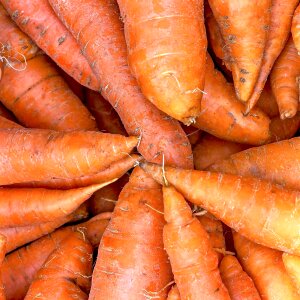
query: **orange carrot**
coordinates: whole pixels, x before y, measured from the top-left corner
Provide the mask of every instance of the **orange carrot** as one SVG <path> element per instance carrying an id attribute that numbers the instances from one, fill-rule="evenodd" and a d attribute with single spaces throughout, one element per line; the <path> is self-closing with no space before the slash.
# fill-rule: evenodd
<path id="1" fill-rule="evenodd" d="M 264 143 L 269 137 L 269 118 L 262 112 L 258 109 L 253 110 L 248 116 L 243 115 L 244 106 L 241 102 L 237 100 L 234 91 L 233 86 L 227 82 L 222 73 L 215 69 L 213 62 L 208 55 L 207 60 L 204 94 L 201 103 L 201 107 L 202 111 L 200 116 L 196 119 L 196 123 L 194 126 L 222 139 L 245 144 L 258 145 Z"/>
<path id="2" fill-rule="evenodd" d="M 210 6 L 217 21 L 229 55 L 236 94 L 240 100 L 246 102 L 250 98 L 259 75 L 262 64 L 263 57 L 268 35 L 270 22 L 270 16 L 271 0 L 262 0 L 260 1 L 246 0 L 241 1 L 237 0 L 209 0 Z M 255 26 L 253 26 L 253 20 L 255 20 Z"/>
<path id="3" fill-rule="evenodd" d="M 60 70 L 62 75 L 62 76 L 72 91 L 79 99 L 83 101 L 84 99 L 84 87 L 79 83 L 72 77 L 68 74 L 62 70 Z"/>
<path id="4" fill-rule="evenodd" d="M 182 127 L 188 138 L 192 147 L 196 144 L 200 137 L 202 133 L 200 129 L 198 129 L 193 126 L 187 126 L 183 124 L 182 123 Z"/>
<path id="5" fill-rule="evenodd" d="M 295 255 L 292 255 L 287 253 L 283 253 L 282 256 L 283 263 L 287 272 L 291 279 L 294 285 L 298 292 L 299 295 L 300 293 L 300 257 Z"/>
<path id="6" fill-rule="evenodd" d="M 136 168 L 131 175 L 129 182 L 123 189 L 120 195 L 112 216 L 111 220 L 103 236 L 99 247 L 97 260 L 93 275 L 90 299 L 145 299 L 153 297 L 159 299 L 163 299 L 167 297 L 168 285 L 171 281 L 171 271 L 165 250 L 164 252 L 162 234 L 164 222 L 162 196 L 161 187 L 150 177 L 143 172 L 140 168 Z"/>
<path id="7" fill-rule="evenodd" d="M 90 286 L 92 271 L 92 253 L 93 249 L 91 245 L 82 233 L 74 232 L 60 244 L 56 250 L 51 253 L 42 268 L 38 272 L 34 280 L 31 284 L 24 300 L 31 300 L 39 298 L 50 299 L 72 299 L 87 300 L 89 296 L 87 296 Z"/>
<path id="8" fill-rule="evenodd" d="M 1 266 L 5 258 L 6 248 L 6 237 L 0 234 L 0 266 Z M 0 300 L 6 300 L 4 287 L 3 284 L 2 280 L 0 280 Z M 2 271 L 0 268 L 0 273 L 1 275 Z"/>
<path id="9" fill-rule="evenodd" d="M 0 127 L 1 129 L 8 128 L 22 128 L 22 126 L 10 120 L 5 118 L 0 115 Z"/>
<path id="10" fill-rule="evenodd" d="M 3 104 L 10 110 L 11 110 L 21 123 L 28 127 L 58 130 L 79 129 L 92 130 L 96 130 L 96 123 L 92 116 L 71 90 L 63 79 L 54 65 L 45 55 L 40 55 L 28 61 L 25 70 L 19 71 L 21 68 L 20 64 L 14 64 L 14 69 L 8 65 L 4 68 L 3 76 L 0 85 L 0 98 Z"/>
<path id="11" fill-rule="evenodd" d="M 263 300 L 274 300 L 278 299 L 293 300 L 299 299 L 299 296 L 294 288 L 291 280 L 286 272 L 282 259 L 282 255 L 281 252 L 256 244 L 236 233 L 234 233 L 234 242 L 238 257 L 244 269 L 252 279 L 260 295 Z"/>
<path id="12" fill-rule="evenodd" d="M 232 300 L 260 300 L 261 298 L 252 280 L 242 268 L 240 264 L 234 256 L 228 255 L 222 259 L 220 266 L 220 271 L 222 279 L 229 293 Z"/>
<path id="13" fill-rule="evenodd" d="M 287 190 L 277 185 L 256 178 L 240 177 L 234 175 L 201 171 L 179 169 L 168 167 L 162 170 L 162 166 L 146 163 L 141 163 L 142 168 L 152 175 L 158 182 L 171 184 L 189 201 L 203 208 L 230 227 L 257 243 L 276 249 L 297 255 L 300 254 L 300 225 L 299 221 L 300 215 L 299 191 Z"/>
<path id="14" fill-rule="evenodd" d="M 55 15 L 50 6 L 47 0 L 1 0 L 2 5 L 4 6 L 12 18 L 22 30 L 24 32 L 29 35 L 36 44 L 47 54 L 66 72 L 80 83 L 83 85 L 95 90 L 99 90 L 99 84 L 88 63 L 82 54 L 76 41 Z"/>
<path id="15" fill-rule="evenodd" d="M 227 158 L 232 154 L 239 152 L 248 148 L 249 146 L 242 144 L 232 142 L 219 139 L 211 135 L 207 134 L 200 139 L 193 149 L 194 161 L 195 169 L 199 170 L 203 170 L 207 168 L 214 163 Z"/>
<path id="16" fill-rule="evenodd" d="M 137 138 L 133 137 L 125 137 L 118 135 L 105 134 L 96 132 L 80 131 L 58 132 L 49 130 L 29 129 L 0 129 L 0 185 L 43 180 L 48 180 L 54 178 L 63 178 L 72 179 L 84 175 L 90 175 L 105 169 L 112 163 L 127 156 L 137 144 Z"/>
<path id="17" fill-rule="evenodd" d="M 300 76 L 300 58 L 294 45 L 292 38 L 290 38 L 287 43 L 284 49 L 275 63 L 271 73 L 271 82 L 272 90 L 277 102 L 279 109 L 280 115 L 282 119 L 294 117 L 298 110 L 299 96 L 299 81 L 298 77 Z"/>
<path id="18" fill-rule="evenodd" d="M 210 171 L 217 172 L 221 172 L 243 176 L 255 177 L 270 181 L 285 186 L 286 188 L 300 190 L 300 184 L 298 179 L 300 178 L 300 170 L 298 166 L 300 146 L 300 138 L 299 137 L 291 139 L 258 147 L 254 147 L 232 155 L 227 159 L 216 163 L 209 168 Z"/>
<path id="19" fill-rule="evenodd" d="M 0 117 L 3 117 L 7 119 L 12 121 L 16 121 L 16 120 L 12 113 L 9 111 L 0 103 Z M 1 80 L 1 76 L 0 74 L 0 78 Z M 1 74 L 1 70 L 0 72 Z M 0 100 L 1 102 L 1 98 Z"/>
<path id="20" fill-rule="evenodd" d="M 178 285 L 174 285 L 171 289 L 168 294 L 168 296 L 167 300 L 179 300 L 181 299 L 180 296 L 177 286 Z"/>
<path id="21" fill-rule="evenodd" d="M 218 267 L 218 258 L 216 253 L 213 249 L 209 236 L 197 218 L 193 217 L 191 209 L 183 197 L 172 187 L 163 187 L 164 211 L 164 216 L 167 223 L 164 227 L 163 234 L 164 246 L 168 254 L 171 264 L 173 275 L 182 300 L 205 299 L 230 299 L 227 291 L 221 279 Z"/>
<path id="22" fill-rule="evenodd" d="M 189 168 L 193 167 L 191 147 L 187 137 L 177 121 L 174 120 L 159 110 L 143 96 L 134 77 L 132 76 L 128 64 L 126 44 L 117 4 L 114 0 L 85 0 L 84 2 L 76 0 L 53 0 L 48 1 L 72 33 L 77 39 L 85 55 L 92 66 L 94 71 L 101 83 L 101 93 L 117 111 L 128 134 L 142 137 L 138 149 L 139 151 L 148 161 L 160 163 L 164 157 L 165 163 L 168 165 L 178 166 Z"/>
<path id="23" fill-rule="evenodd" d="M 300 16 L 300 4 L 299 4 L 294 12 L 293 18 L 292 20 L 292 24 L 291 31 L 294 43 L 296 48 L 297 48 L 298 52 L 300 52 Z M 300 1 L 296 1 L 298 5 L 298 3 Z"/>

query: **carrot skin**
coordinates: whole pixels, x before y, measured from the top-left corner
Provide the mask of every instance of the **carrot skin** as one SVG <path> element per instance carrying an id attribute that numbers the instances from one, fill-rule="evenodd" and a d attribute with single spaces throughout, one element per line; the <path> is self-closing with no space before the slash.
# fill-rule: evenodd
<path id="1" fill-rule="evenodd" d="M 167 300 L 181 300 L 180 296 L 177 286 L 178 285 L 174 285 L 171 289 L 168 294 L 168 296 Z"/>
<path id="2" fill-rule="evenodd" d="M 299 4 L 294 12 L 293 18 L 292 21 L 292 25 L 291 30 L 292 36 L 295 46 L 296 47 L 298 52 L 300 52 L 300 4 Z M 299 2 L 300 1 L 296 1 L 298 5 Z"/>
<path id="3" fill-rule="evenodd" d="M 14 122 L 16 121 L 16 119 L 11 112 L 6 109 L 2 104 L 1 102 L 0 104 L 0 117 L 2 117 Z M 2 72 L 1 70 L 0 73 Z M 1 75 L 0 78 L 1 80 Z"/>
<path id="4" fill-rule="evenodd" d="M 22 128 L 22 126 L 10 120 L 5 118 L 0 115 L 0 128 L 3 129 L 8 128 L 6 129 L 11 128 Z"/>
<path id="5" fill-rule="evenodd" d="M 1 234 L 0 235 L 0 266 L 2 266 L 2 264 L 5 258 L 5 254 L 7 250 L 6 249 L 6 242 L 7 240 L 5 236 Z M 0 300 L 6 300 L 5 292 L 2 280 L 0 278 Z M 0 275 L 3 272 L 1 268 L 0 270 Z"/>
<path id="6" fill-rule="evenodd" d="M 300 294 L 300 260 L 299 256 L 293 255 L 287 253 L 283 253 L 282 256 L 283 263 L 285 267 L 286 271 L 291 279 L 294 285 L 297 290 L 298 294 Z"/>

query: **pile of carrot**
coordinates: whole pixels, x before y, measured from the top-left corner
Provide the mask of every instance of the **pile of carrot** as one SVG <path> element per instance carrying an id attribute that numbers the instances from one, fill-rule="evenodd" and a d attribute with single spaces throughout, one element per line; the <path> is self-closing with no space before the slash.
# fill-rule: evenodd
<path id="1" fill-rule="evenodd" d="M 260 0 L 189 0 L 0 0 L 0 300 L 42 299 L 119 300 L 300 300 L 300 77 L 300 0 Z"/>

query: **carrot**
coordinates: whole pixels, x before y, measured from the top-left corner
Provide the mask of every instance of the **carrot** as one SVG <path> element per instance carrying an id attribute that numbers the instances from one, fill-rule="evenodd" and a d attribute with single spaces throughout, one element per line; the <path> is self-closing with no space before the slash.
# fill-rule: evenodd
<path id="1" fill-rule="evenodd" d="M 84 99 L 84 87 L 79 83 L 72 77 L 68 74 L 62 70 L 60 70 L 62 75 L 62 76 L 72 91 L 79 99 L 83 101 Z"/>
<path id="2" fill-rule="evenodd" d="M 291 31 L 294 43 L 296 48 L 297 48 L 298 52 L 300 52 L 300 34 L 299 36 L 300 30 L 299 32 L 300 24 L 300 4 L 299 4 L 294 12 L 293 18 L 292 20 L 292 24 Z M 297 5 L 298 3 L 300 1 L 297 1 Z"/>
<path id="3" fill-rule="evenodd" d="M 293 189 L 300 190 L 299 179 L 300 175 L 300 171 L 298 167 L 300 144 L 300 138 L 298 137 L 292 139 L 266 145 L 259 147 L 251 148 L 232 155 L 227 159 L 216 163 L 209 168 L 210 171 L 217 172 L 221 172 L 243 176 L 255 177 L 270 181 L 284 186 L 289 189 Z"/>
<path id="4" fill-rule="evenodd" d="M 202 133 L 201 130 L 198 129 L 193 126 L 187 126 L 183 124 L 182 123 L 182 127 L 188 138 L 192 147 L 195 145 L 201 136 Z"/>
<path id="5" fill-rule="evenodd" d="M 163 187 L 164 211 L 164 216 L 167 223 L 164 227 L 163 235 L 164 245 L 169 257 L 175 281 L 179 291 L 182 300 L 191 299 L 230 299 L 227 291 L 221 279 L 218 267 L 218 259 L 217 254 L 213 249 L 209 236 L 197 218 L 193 217 L 192 212 L 182 195 L 177 192 L 173 187 Z"/>
<path id="6" fill-rule="evenodd" d="M 6 237 L 0 234 L 0 264 L 1 266 L 5 258 L 6 248 Z M 4 288 L 2 281 L 0 279 L 0 300 L 6 300 Z M 2 271 L 2 269 L 0 272 L 1 275 Z"/>
<path id="7" fill-rule="evenodd" d="M 242 144 L 232 142 L 219 139 L 209 134 L 205 134 L 198 142 L 193 149 L 194 161 L 195 169 L 199 170 L 203 170 L 207 168 L 214 163 L 219 161 L 228 157 L 232 154 L 239 152 L 248 148 L 249 146 Z"/>
<path id="8" fill-rule="evenodd" d="M 293 13 L 294 13 L 295 9 L 299 2 L 299 0 L 272 0 L 270 22 L 269 31 L 267 41 L 265 47 L 263 58 L 259 75 L 253 92 L 247 103 L 246 113 L 248 113 L 254 106 L 257 102 L 263 89 L 268 77 L 275 62 L 278 57 L 282 51 L 288 38 L 291 26 Z"/>
<path id="9" fill-rule="evenodd" d="M 28 60 L 25 71 L 17 71 L 22 68 L 20 64 L 14 64 L 14 68 L 8 65 L 5 67 L 0 85 L 0 98 L 2 102 L 8 109 L 12 111 L 21 123 L 28 127 L 52 129 L 57 130 L 79 129 L 96 130 L 96 123 L 86 108 L 70 89 L 50 60 L 44 54 Z"/>
<path id="10" fill-rule="evenodd" d="M 244 269 L 251 277 L 260 295 L 263 300 L 272 300 L 283 299 L 287 300 L 294 299 L 299 299 L 299 296 L 293 286 L 291 280 L 286 272 L 282 261 L 281 252 L 256 244 L 236 233 L 234 233 L 234 242 L 238 257 Z"/>
<path id="11" fill-rule="evenodd" d="M 247 116 L 243 115 L 244 105 L 236 99 L 233 86 L 227 82 L 222 73 L 215 69 L 212 59 L 208 56 L 207 59 L 204 94 L 202 99 L 201 106 L 202 109 L 201 116 L 196 119 L 196 123 L 194 126 L 222 139 L 245 144 L 258 145 L 264 143 L 269 137 L 269 118 L 262 112 L 258 109 L 252 111 L 252 113 Z"/>
<path id="12" fill-rule="evenodd" d="M 177 286 L 178 285 L 174 285 L 171 289 L 168 294 L 168 296 L 167 300 L 179 300 L 181 299 L 180 296 Z"/>
<path id="13" fill-rule="evenodd" d="M 35 129 L 0 129 L 0 185 L 43 180 L 48 180 L 54 178 L 65 178 L 70 179 L 85 175 L 90 175 L 105 169 L 112 163 L 127 156 L 137 143 L 137 138 L 133 137 L 125 137 L 118 135 L 105 134 L 96 132 L 80 131 L 58 132 L 49 130 Z"/>
<path id="14" fill-rule="evenodd" d="M 230 59 L 233 78 L 236 93 L 238 98 L 244 102 L 248 101 L 252 93 L 260 72 L 265 48 L 268 36 L 270 21 L 270 16 L 271 0 L 254 1 L 248 0 L 241 1 L 237 0 L 233 1 L 225 0 L 209 0 L 210 6 L 217 21 L 227 49 Z M 253 26 L 253 20 L 255 20 L 255 26 Z"/>
<path id="15" fill-rule="evenodd" d="M 220 271 L 222 279 L 229 293 L 232 300 L 242 300 L 240 299 L 249 300 L 260 300 L 261 298 L 252 280 L 245 271 L 244 272 L 238 260 L 234 256 L 228 255 L 222 259 L 220 266 Z"/>
<path id="16" fill-rule="evenodd" d="M 55 15 L 50 6 L 47 0 L 1 0 L 2 4 L 13 19 L 21 29 L 24 32 L 29 35 L 36 44 L 47 54 L 67 73 L 83 85 L 95 90 L 99 90 L 99 84 L 88 63 L 82 54 L 76 41 Z"/>
<path id="17" fill-rule="evenodd" d="M 292 38 L 289 38 L 287 44 L 275 63 L 270 76 L 271 82 L 272 90 L 277 102 L 279 109 L 280 115 L 282 119 L 294 117 L 298 110 L 299 96 L 299 82 L 298 78 L 300 75 L 300 58 L 294 45 Z"/>
<path id="18" fill-rule="evenodd" d="M 39 270 L 26 295 L 25 300 L 31 300 L 39 298 L 50 299 L 80 299 L 84 300 L 88 299 L 88 290 L 89 292 L 92 270 L 92 247 L 83 234 L 78 232 L 74 232 L 60 244 L 58 248 L 49 256 L 43 267 Z"/>
<path id="19" fill-rule="evenodd" d="M 23 127 L 18 124 L 12 121 L 1 116 L 0 117 L 0 127 L 1 129 L 8 128 L 21 128 Z"/>
<path id="20" fill-rule="evenodd" d="M 246 237 L 259 244 L 293 254 L 300 254 L 300 248 L 299 244 L 300 238 L 300 222 L 299 224 L 300 205 L 298 199 L 300 195 L 299 191 L 287 190 L 277 185 L 256 178 L 240 177 L 234 175 L 201 171 L 179 169 L 167 167 L 162 172 L 162 168 L 158 165 L 143 163 L 141 165 L 144 170 L 152 175 L 158 182 L 171 184 L 189 201 L 205 209 L 227 225 Z"/>
<path id="21" fill-rule="evenodd" d="M 189 141 L 179 123 L 160 111 L 142 95 L 135 79 L 131 74 L 127 60 L 127 51 L 125 39 L 123 32 L 123 25 L 120 19 L 118 7 L 114 0 L 107 1 L 103 0 L 87 0 L 83 2 L 76 0 L 52 0 L 48 1 L 72 33 L 77 39 L 88 60 L 93 67 L 94 71 L 101 83 L 101 92 L 104 98 L 107 99 L 116 110 L 120 117 L 125 128 L 129 135 L 141 136 L 141 141 L 138 148 L 139 152 L 149 161 L 154 162 L 161 162 L 164 156 L 165 163 L 169 165 L 179 166 L 189 168 L 193 168 L 192 153 Z"/>
<path id="22" fill-rule="evenodd" d="M 16 120 L 12 113 L 9 111 L 0 103 L 0 117 L 3 117 L 7 119 L 12 121 L 16 121 Z M 1 80 L 1 75 L 0 78 Z M 0 72 L 1 74 L 1 70 Z M 1 102 L 1 98 L 0 100 Z"/>
<path id="23" fill-rule="evenodd" d="M 300 257 L 295 255 L 292 255 L 287 253 L 283 253 L 282 256 L 283 263 L 287 272 L 291 279 L 294 285 L 297 290 L 298 294 L 300 294 Z"/>
<path id="24" fill-rule="evenodd" d="M 9 61 L 16 61 L 23 62 L 32 58 L 38 53 L 39 49 L 31 39 L 27 35 L 20 31 L 19 27 L 13 22 L 8 14 L 2 5 L 0 3 L 0 38 L 1 52 L 1 56 L 5 57 Z"/>
<path id="25" fill-rule="evenodd" d="M 101 94 L 91 90 L 86 90 L 86 104 L 88 108 L 92 114 L 96 119 L 97 125 L 100 131 L 115 134 L 127 135 L 122 123 L 118 115 L 108 101 L 105 100 L 101 95 Z"/>
<path id="26" fill-rule="evenodd" d="M 165 250 L 164 252 L 162 234 L 164 222 L 163 212 L 162 194 L 160 186 L 150 177 L 137 167 L 133 172 L 130 177 L 129 183 L 123 188 L 113 213 L 112 218 L 102 238 L 98 251 L 98 256 L 93 275 L 90 295 L 90 299 L 144 299 L 154 297 L 158 299 L 164 299 L 167 297 L 168 285 L 171 281 L 171 271 Z"/>

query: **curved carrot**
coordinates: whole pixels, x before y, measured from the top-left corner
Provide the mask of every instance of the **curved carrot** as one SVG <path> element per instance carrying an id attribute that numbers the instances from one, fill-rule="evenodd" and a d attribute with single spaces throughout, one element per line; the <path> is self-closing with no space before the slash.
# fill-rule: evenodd
<path id="1" fill-rule="evenodd" d="M 234 233 L 234 244 L 240 261 L 244 269 L 251 277 L 260 295 L 263 300 L 274 300 L 278 299 L 293 300 L 300 299 L 284 267 L 282 260 L 282 253 L 278 251 L 256 244 L 236 233 Z"/>
<path id="2" fill-rule="evenodd" d="M 144 170 L 152 175 L 157 181 L 172 184 L 186 199 L 195 204 L 200 206 L 212 214 L 227 225 L 246 237 L 257 243 L 279 250 L 298 255 L 300 254 L 300 204 L 298 200 L 300 196 L 300 192 L 292 190 L 287 190 L 277 185 L 256 178 L 246 177 L 241 177 L 229 174 L 205 172 L 205 171 L 186 170 L 167 167 L 163 171 L 161 166 L 147 163 L 140 164 Z"/>
<path id="3" fill-rule="evenodd" d="M 247 102 L 253 92 L 254 87 L 257 81 L 261 67 L 265 48 L 268 36 L 270 21 L 270 16 L 271 0 L 259 0 L 261 1 L 245 0 L 241 1 L 237 0 L 209 0 L 209 4 L 218 23 L 229 54 L 234 84 L 237 96 L 242 102 Z M 254 27 L 253 20 L 257 21 Z"/>
<path id="4" fill-rule="evenodd" d="M 8 128 L 22 128 L 22 126 L 10 120 L 5 118 L 0 115 L 0 127 L 1 129 Z"/>
<path id="5" fill-rule="evenodd" d="M 16 129 L 0 129 L 0 185 L 34 181 L 47 180 L 54 178 L 68 179 L 94 174 L 105 169 L 113 163 L 127 156 L 137 144 L 137 137 L 125 137 L 118 135 L 105 134 L 96 132 L 82 131 L 78 131 L 58 132 L 49 130 L 29 129 Z"/>
<path id="6" fill-rule="evenodd" d="M 214 69 L 214 65 L 212 59 L 208 56 L 207 58 L 204 94 L 201 103 L 201 107 L 202 111 L 200 116 L 196 119 L 196 123 L 194 126 L 203 130 L 222 139 L 245 144 L 258 145 L 264 143 L 269 137 L 269 119 L 263 112 L 258 109 L 253 110 L 252 113 L 247 116 L 243 115 L 244 105 L 235 97 L 234 89 L 232 85 L 228 83 L 220 71 Z"/>
<path id="7" fill-rule="evenodd" d="M 240 299 L 249 300 L 260 300 L 261 298 L 252 280 L 242 268 L 238 260 L 234 256 L 228 255 L 221 260 L 220 266 L 220 271 L 222 279 L 229 293 L 232 300 L 242 300 Z"/>
<path id="8" fill-rule="evenodd" d="M 283 253 L 282 256 L 283 263 L 285 267 L 286 271 L 291 279 L 293 283 L 299 294 L 300 294 L 300 257 L 295 255 L 292 255 L 287 253 Z"/>
<path id="9" fill-rule="evenodd" d="M 54 65 L 44 54 L 33 58 L 27 62 L 26 69 L 22 71 L 18 70 L 21 63 L 14 65 L 14 69 L 9 65 L 5 67 L 0 85 L 0 98 L 2 103 L 10 110 L 11 110 L 21 123 L 28 127 L 58 130 L 79 129 L 92 130 L 96 130 L 96 122 L 86 108 L 71 90 L 63 79 Z"/>
<path id="10" fill-rule="evenodd" d="M 112 216 L 111 220 L 103 236 L 99 247 L 97 260 L 92 279 L 92 286 L 90 294 L 90 299 L 132 299 L 137 298 L 144 299 L 154 297 L 158 299 L 163 299 L 167 297 L 167 288 L 172 279 L 171 272 L 166 252 L 164 250 L 162 235 L 164 222 L 163 213 L 162 193 L 159 185 L 150 177 L 143 172 L 140 168 L 136 168 L 131 175 L 129 182 L 123 189 L 120 195 Z"/>
<path id="11" fill-rule="evenodd" d="M 218 259 L 217 254 L 213 249 L 209 236 L 197 218 L 193 217 L 191 209 L 181 194 L 176 191 L 173 187 L 163 187 L 164 211 L 164 216 L 167 223 L 164 227 L 163 235 L 164 245 L 169 257 L 175 281 L 179 291 L 181 299 L 185 300 L 190 299 L 210 299 L 214 300 L 219 299 L 230 299 L 227 291 L 221 279 L 218 267 Z"/>
<path id="12" fill-rule="evenodd" d="M 272 0 L 270 22 L 270 26 L 267 41 L 265 47 L 264 54 L 260 71 L 254 90 L 246 105 L 246 114 L 254 107 L 258 100 L 273 66 L 276 60 L 282 51 L 288 38 L 291 26 L 292 21 L 292 17 L 299 0 Z"/>
<path id="13" fill-rule="evenodd" d="M 6 248 L 6 237 L 1 234 L 0 235 L 0 266 L 2 266 L 2 264 L 5 258 Z M 6 300 L 5 292 L 2 280 L 0 280 L 0 300 Z M 2 273 L 2 269 L 0 269 L 0 274 Z"/>
<path id="14" fill-rule="evenodd" d="M 167 300 L 181 300 L 180 296 L 177 286 L 178 285 L 174 285 L 171 289 L 168 294 L 168 296 Z"/>
<path id="15" fill-rule="evenodd" d="M 31 284 L 24 300 L 33 300 L 38 298 L 51 299 L 70 299 L 87 300 L 89 296 L 87 296 L 90 286 L 92 271 L 92 255 L 93 249 L 91 245 L 82 233 L 74 232 L 68 238 L 64 239 L 57 249 L 50 254 L 42 268 L 38 272 L 34 280 Z"/>
<path id="16" fill-rule="evenodd" d="M 143 96 L 134 77 L 132 76 L 128 65 L 126 44 L 117 4 L 114 0 L 87 0 L 83 2 L 75 0 L 51 0 L 49 2 L 60 17 L 77 39 L 87 58 L 100 81 L 102 94 L 117 111 L 128 134 L 142 137 L 138 148 L 139 152 L 149 161 L 160 163 L 164 157 L 165 164 L 188 168 L 192 168 L 193 164 L 192 159 L 192 153 L 189 141 L 178 122 L 174 120 L 159 110 Z"/>
<path id="17" fill-rule="evenodd" d="M 99 90 L 99 83 L 92 71 L 92 70 L 84 56 L 82 54 L 76 41 L 55 15 L 50 6 L 47 0 L 1 0 L 2 5 L 4 6 L 12 18 L 22 30 L 24 32 L 29 35 L 36 44 L 47 54 L 66 72 L 80 83 L 83 85 L 95 90 Z"/>
<path id="18" fill-rule="evenodd" d="M 296 48 L 297 48 L 298 52 L 300 52 L 300 4 L 299 4 L 294 12 L 293 18 L 292 20 L 292 24 L 291 31 L 294 43 Z M 300 1 L 297 1 L 297 5 L 298 3 Z"/>
<path id="19" fill-rule="evenodd" d="M 292 38 L 290 38 L 287 43 L 284 49 L 278 58 L 272 70 L 270 78 L 271 78 L 271 82 L 272 90 L 277 102 L 279 109 L 280 115 L 282 119 L 294 117 L 298 110 L 299 96 L 299 87 L 300 65 L 300 58 L 294 45 Z"/>

